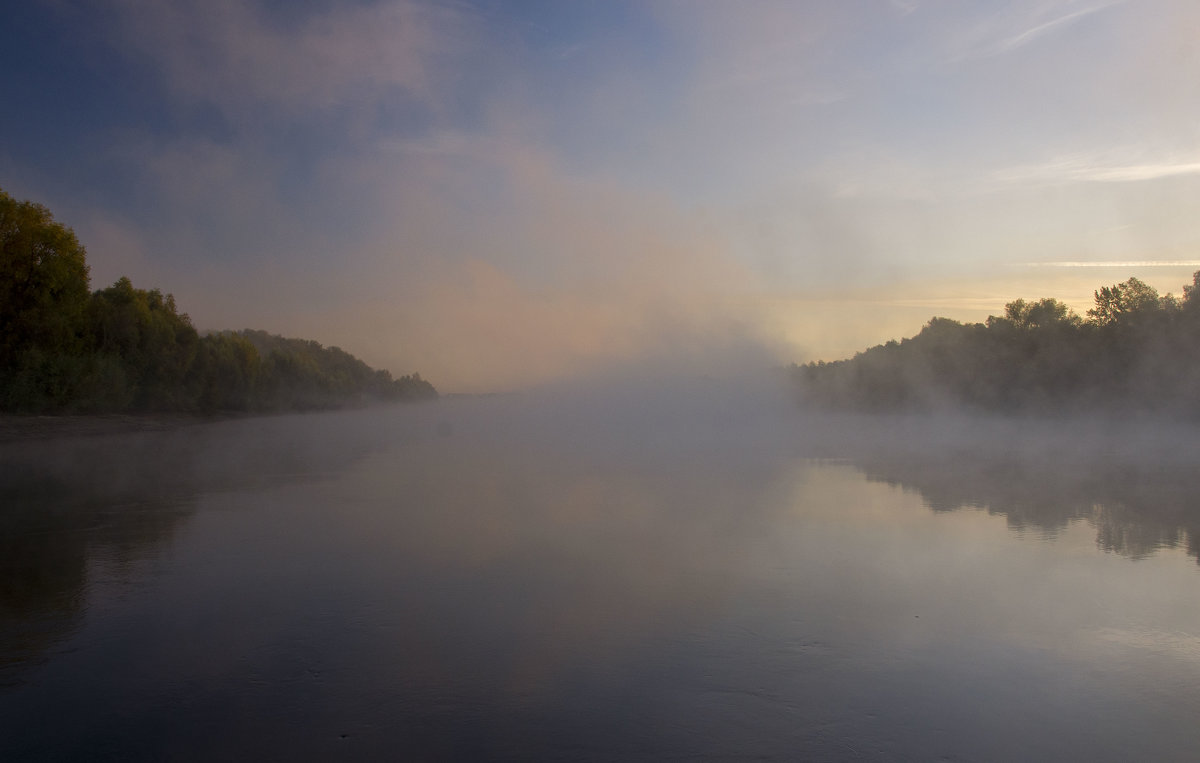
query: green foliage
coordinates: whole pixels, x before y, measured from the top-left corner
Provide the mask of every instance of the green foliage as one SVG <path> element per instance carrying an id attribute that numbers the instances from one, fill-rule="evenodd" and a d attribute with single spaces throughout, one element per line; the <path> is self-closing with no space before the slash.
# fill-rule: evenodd
<path id="1" fill-rule="evenodd" d="M 436 390 L 416 374 L 395 379 L 386 371 L 373 369 L 343 350 L 304 340 L 283 338 L 258 331 L 226 332 L 200 336 L 170 294 L 135 288 L 127 277 L 90 295 L 85 252 L 70 229 L 56 222 L 46 208 L 29 202 L 17 202 L 0 190 L 0 409 L 20 412 L 200 411 L 279 411 L 338 407 L 379 400 L 436 398 Z"/>
<path id="2" fill-rule="evenodd" d="M 326 348 L 315 341 L 285 338 L 260 331 L 246 330 L 239 334 L 256 348 L 263 360 L 261 385 L 265 398 L 273 406 L 296 409 L 329 407 L 334 400 L 358 401 L 432 398 L 437 392 L 416 374 L 394 381 L 387 370 L 374 370 L 365 363 L 337 347 Z"/>
<path id="3" fill-rule="evenodd" d="M 942 318 L 933 318 L 916 337 L 871 348 L 848 360 L 792 367 L 792 373 L 805 400 L 825 405 L 866 410 L 926 410 L 954 406 L 996 411 L 1046 412 L 1114 406 L 1119 410 L 1157 410 L 1200 414 L 1200 297 L 1199 271 L 1180 299 L 1161 295 L 1137 278 L 1095 291 L 1095 305 L 1084 322 L 1064 304 L 1048 297 L 1034 302 L 1019 299 L 1006 305 L 1003 316 L 990 316 L 984 324 L 966 325 Z"/>
<path id="4" fill-rule="evenodd" d="M 71 230 L 56 222 L 46 207 L 26 201 L 19 202 L 0 190 L 0 405 L 9 410 L 36 411 L 68 405 L 89 370 L 82 337 L 89 285 L 85 251 Z"/>
<path id="5" fill-rule="evenodd" d="M 0 189 L 0 369 L 8 370 L 21 363 L 20 356 L 35 349 L 44 352 L 69 352 L 77 350 L 83 310 L 87 304 L 89 284 L 85 250 L 70 229 L 56 222 L 46 207 L 26 201 L 17 202 Z"/>
<path id="6" fill-rule="evenodd" d="M 156 290 L 136 290 L 129 279 L 123 277 L 112 286 L 94 293 L 88 306 L 88 324 L 92 350 L 100 357 L 120 359 L 137 408 L 151 410 L 177 410 L 190 408 L 193 396 L 185 385 L 197 355 L 199 338 L 187 315 L 178 313 L 173 297 Z"/>
<path id="7" fill-rule="evenodd" d="M 258 351 L 246 338 L 234 333 L 224 332 L 205 336 L 201 340 L 192 374 L 192 386 L 197 392 L 197 407 L 204 412 L 223 411 L 247 411 L 257 407 L 259 383 L 262 365 Z"/>

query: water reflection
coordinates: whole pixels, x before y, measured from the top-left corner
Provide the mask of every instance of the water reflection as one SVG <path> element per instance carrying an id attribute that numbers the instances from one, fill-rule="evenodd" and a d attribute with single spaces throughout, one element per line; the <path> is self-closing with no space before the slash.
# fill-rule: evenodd
<path id="1" fill-rule="evenodd" d="M 343 470 L 371 451 L 407 437 L 427 437 L 428 425 L 401 432 L 386 428 L 378 417 L 362 413 L 333 416 L 285 417 L 201 424 L 165 431 L 0 443 L 0 608 L 0 687 L 19 684 L 27 670 L 41 663 L 47 650 L 76 631 L 97 577 L 127 582 L 139 579 L 195 510 L 196 495 L 316 478 Z"/>
<path id="2" fill-rule="evenodd" d="M 186 500 L 175 499 L 155 489 L 155 481 L 134 473 L 129 464 L 138 462 L 135 453 L 102 452 L 89 456 L 76 452 L 64 463 L 40 463 L 38 454 L 26 451 L 19 459 L 8 454 L 0 486 L 0 596 L 0 685 L 18 682 L 22 668 L 36 664 L 46 649 L 75 630 L 86 604 L 90 572 L 101 558 L 118 576 L 138 574 L 138 563 L 155 554 L 189 512 Z"/>
<path id="3" fill-rule="evenodd" d="M 1 648 L 8 684 L 0 689 L 1 759 L 381 758 L 660 759 L 667 757 L 853 759 L 1190 758 L 1200 693 L 1200 606 L 1195 565 L 1183 553 L 1194 526 L 1188 451 L 1115 448 L 1101 440 L 1031 439 L 1028 429 L 875 420 L 784 418 L 773 408 L 734 410 L 709 402 L 606 405 L 590 411 L 571 400 L 530 403 L 515 400 L 213 424 L 187 430 L 11 448 L 3 452 L 5 585 Z M 1139 565 L 1095 549 L 1096 531 L 1103 547 L 1143 560 Z"/>
<path id="4" fill-rule="evenodd" d="M 1200 563 L 1200 475 L 1193 453 L 1196 444 L 1158 443 L 1167 453 L 1145 452 L 1123 432 L 1108 432 L 1086 440 L 1087 447 L 1049 448 L 1043 443 L 1024 452 L 1021 439 L 992 441 L 989 447 L 956 441 L 895 447 L 881 444 L 850 450 L 849 458 L 871 479 L 918 492 L 934 512 L 975 508 L 1004 517 L 1011 529 L 1053 538 L 1074 522 L 1083 521 L 1095 528 L 1098 548 L 1137 560 L 1166 548 L 1182 548 Z"/>

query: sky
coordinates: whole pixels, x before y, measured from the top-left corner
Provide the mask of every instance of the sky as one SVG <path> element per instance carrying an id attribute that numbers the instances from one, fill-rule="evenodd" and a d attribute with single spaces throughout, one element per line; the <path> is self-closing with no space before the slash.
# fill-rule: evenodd
<path id="1" fill-rule="evenodd" d="M 957 0 L 500 2 L 496 0 L 30 0 L 6 10 L 0 41 L 0 190 L 46 204 L 86 245 L 94 289 L 128 275 L 136 286 L 172 292 L 200 330 L 256 328 L 336 345 L 398 375 L 418 371 L 444 392 L 512 390 L 639 365 L 702 372 L 844 357 L 881 341 L 915 334 L 933 315 L 977 322 L 1015 298 L 1058 297 L 1083 313 L 1095 288 L 1135 276 L 1176 295 L 1200 266 L 1200 4 L 1189 0 Z"/>

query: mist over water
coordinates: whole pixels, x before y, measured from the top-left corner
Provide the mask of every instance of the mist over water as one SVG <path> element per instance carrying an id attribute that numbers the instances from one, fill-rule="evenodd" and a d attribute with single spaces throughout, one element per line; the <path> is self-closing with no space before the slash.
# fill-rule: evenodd
<path id="1" fill-rule="evenodd" d="M 658 371 L 505 395 L 335 413 L 222 421 L 155 432 L 0 445 L 0 718 L 2 759 L 656 759 L 686 757 L 794 759 L 1192 759 L 1200 745 L 1193 722 L 1200 707 L 1200 581 L 1195 434 L 1181 424 L 988 418 L 831 415 L 797 408 L 782 381 L 770 375 L 699 376 Z"/>

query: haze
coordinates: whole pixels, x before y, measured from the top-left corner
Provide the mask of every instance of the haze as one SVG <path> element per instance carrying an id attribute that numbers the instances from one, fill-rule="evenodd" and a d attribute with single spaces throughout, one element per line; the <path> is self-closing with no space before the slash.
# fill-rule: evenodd
<path id="1" fill-rule="evenodd" d="M 583 2 L 253 2 L 249 0 L 53 0 L 8 9 L 1 34 L 0 188 L 46 204 L 87 245 L 94 289 L 128 274 L 137 286 L 173 292 L 200 330 L 253 327 L 336 345 L 396 374 L 418 371 L 444 391 L 514 390 L 646 362 L 701 372 L 844 356 L 889 338 L 913 334 L 933 315 L 977 321 L 1017 297 L 1055 296 L 1083 313 L 1096 285 L 1137 276 L 1166 293 L 1200 267 L 1200 90 L 1200 7 L 1188 0 L 961 2 L 912 0 L 825 3 Z"/>

